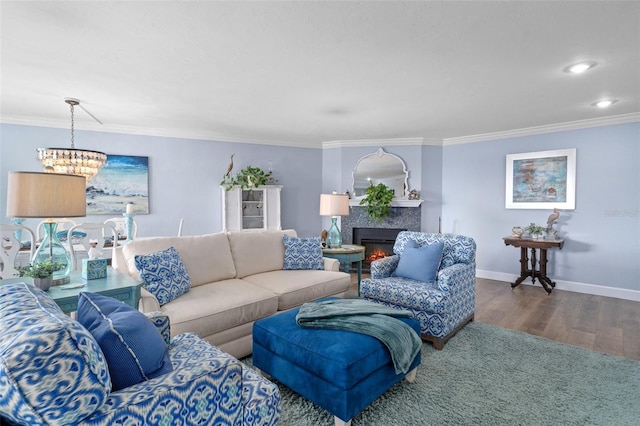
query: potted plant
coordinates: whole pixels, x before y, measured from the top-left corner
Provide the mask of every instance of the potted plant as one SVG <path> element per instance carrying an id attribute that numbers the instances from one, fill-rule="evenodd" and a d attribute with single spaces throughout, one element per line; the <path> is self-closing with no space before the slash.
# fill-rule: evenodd
<path id="1" fill-rule="evenodd" d="M 21 277 L 29 277 L 33 278 L 33 285 L 46 291 L 51 287 L 53 272 L 63 269 L 64 265 L 60 262 L 54 262 L 51 257 L 43 261 L 38 261 L 30 263 L 29 265 L 24 267 L 20 266 L 16 268 L 20 274 Z"/>
<path id="2" fill-rule="evenodd" d="M 366 206 L 369 217 L 379 222 L 390 213 L 389 208 L 394 197 L 394 193 L 392 189 L 381 183 L 377 185 L 371 185 L 366 189 L 365 194 L 366 196 L 360 201 L 360 205 Z"/>
<path id="3" fill-rule="evenodd" d="M 234 176 L 229 174 L 224 177 L 220 184 L 226 186 L 226 190 L 229 191 L 235 186 L 239 186 L 243 189 L 249 189 L 250 191 L 254 188 L 266 184 L 271 181 L 272 171 L 266 172 L 258 167 L 254 167 L 250 165 L 240 171 Z"/>
<path id="4" fill-rule="evenodd" d="M 543 226 L 539 226 L 534 223 L 530 223 L 525 229 L 525 231 L 529 233 L 532 237 L 533 238 L 539 238 L 542 234 L 544 230 Z"/>

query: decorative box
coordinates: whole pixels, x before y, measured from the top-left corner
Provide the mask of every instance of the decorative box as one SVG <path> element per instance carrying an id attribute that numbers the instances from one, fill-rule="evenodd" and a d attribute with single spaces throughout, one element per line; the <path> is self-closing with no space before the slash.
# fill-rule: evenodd
<path id="1" fill-rule="evenodd" d="M 88 280 L 103 278 L 107 277 L 107 259 L 82 259 L 82 278 Z"/>

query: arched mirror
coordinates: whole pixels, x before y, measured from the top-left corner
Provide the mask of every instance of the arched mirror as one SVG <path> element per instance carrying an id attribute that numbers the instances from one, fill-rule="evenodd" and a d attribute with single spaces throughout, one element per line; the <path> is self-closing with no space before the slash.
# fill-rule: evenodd
<path id="1" fill-rule="evenodd" d="M 399 157 L 395 155 L 387 153 L 380 147 L 376 152 L 362 157 L 356 164 L 353 174 L 353 194 L 356 198 L 365 196 L 365 191 L 371 184 L 375 185 L 382 183 L 393 190 L 396 198 L 403 198 L 407 195 L 408 181 L 408 173 L 404 161 Z"/>

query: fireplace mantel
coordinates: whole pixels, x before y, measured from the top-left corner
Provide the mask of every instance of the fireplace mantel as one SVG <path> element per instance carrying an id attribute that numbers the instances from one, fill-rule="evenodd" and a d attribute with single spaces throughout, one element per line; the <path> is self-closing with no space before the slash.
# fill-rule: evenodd
<path id="1" fill-rule="evenodd" d="M 424 200 L 419 200 L 397 199 L 393 199 L 390 207 L 419 207 Z M 353 198 L 349 200 L 349 206 L 360 206 L 360 202 L 362 198 Z"/>

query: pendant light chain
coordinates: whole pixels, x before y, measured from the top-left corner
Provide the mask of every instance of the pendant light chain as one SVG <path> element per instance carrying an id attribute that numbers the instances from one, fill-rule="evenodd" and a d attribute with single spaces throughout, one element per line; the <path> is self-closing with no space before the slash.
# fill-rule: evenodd
<path id="1" fill-rule="evenodd" d="M 75 149 L 74 144 L 74 103 L 70 102 L 69 102 L 71 114 L 71 149 Z"/>

